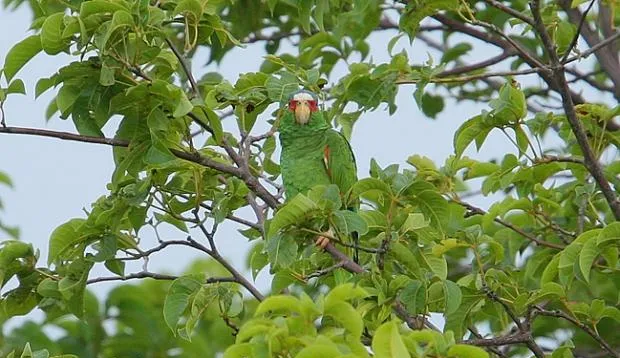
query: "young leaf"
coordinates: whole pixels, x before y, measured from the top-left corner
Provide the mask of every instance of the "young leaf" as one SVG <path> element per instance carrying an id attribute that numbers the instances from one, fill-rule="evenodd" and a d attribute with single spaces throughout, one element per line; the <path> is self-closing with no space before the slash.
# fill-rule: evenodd
<path id="1" fill-rule="evenodd" d="M 4 66 L 4 73 L 7 81 L 11 81 L 20 69 L 30 60 L 42 50 L 40 35 L 33 35 L 23 40 L 12 47 L 6 55 Z"/>
<path id="2" fill-rule="evenodd" d="M 183 314 L 190 302 L 190 298 L 202 287 L 202 275 L 191 275 L 189 276 L 185 276 L 175 279 L 169 289 L 164 302 L 164 306 L 163 310 L 164 320 L 175 336 L 177 333 L 177 325 Z"/>
<path id="3" fill-rule="evenodd" d="M 83 219 L 75 218 L 77 219 L 72 219 L 56 228 L 52 233 L 50 239 L 49 244 L 48 265 L 63 258 L 62 255 L 66 250 L 84 241 L 86 239 L 81 235 L 79 230 L 86 221 Z"/>
<path id="4" fill-rule="evenodd" d="M 302 222 L 308 215 L 318 209 L 317 205 L 307 197 L 302 194 L 299 194 L 287 203 L 277 211 L 269 227 L 268 237 L 271 238 L 282 229 L 288 226 Z"/>
<path id="5" fill-rule="evenodd" d="M 405 345 L 399 332 L 399 329 L 397 325 L 393 320 L 380 326 L 375 332 L 372 343 L 372 348 L 376 358 L 390 358 L 394 357 L 407 358 L 411 357 Z"/>

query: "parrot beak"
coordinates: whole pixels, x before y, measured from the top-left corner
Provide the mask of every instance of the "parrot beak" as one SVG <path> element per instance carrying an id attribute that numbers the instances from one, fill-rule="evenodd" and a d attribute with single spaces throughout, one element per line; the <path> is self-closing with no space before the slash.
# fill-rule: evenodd
<path id="1" fill-rule="evenodd" d="M 311 112 L 310 106 L 309 106 L 308 102 L 304 101 L 300 101 L 295 108 L 295 118 L 297 123 L 300 124 L 304 125 L 308 123 L 310 118 Z"/>

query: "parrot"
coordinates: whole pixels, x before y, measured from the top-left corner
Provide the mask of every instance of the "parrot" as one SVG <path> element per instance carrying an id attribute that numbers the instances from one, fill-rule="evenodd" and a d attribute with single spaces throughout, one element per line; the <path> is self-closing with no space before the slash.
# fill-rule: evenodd
<path id="1" fill-rule="evenodd" d="M 322 112 L 319 108 L 318 96 L 306 90 L 299 90 L 291 95 L 279 123 L 279 138 L 281 145 L 280 163 L 284 192 L 286 200 L 290 200 L 298 194 L 304 194 L 314 186 L 336 184 L 341 194 L 345 195 L 357 180 L 357 167 L 353 151 L 347 139 L 339 132 L 333 129 L 327 122 Z M 320 236 L 317 240 L 317 245 L 323 249 L 329 242 L 329 238 Z M 357 233 L 353 233 L 353 241 L 357 244 Z M 346 209 L 356 211 L 357 204 Z M 357 251 L 355 257 L 357 262 Z"/>

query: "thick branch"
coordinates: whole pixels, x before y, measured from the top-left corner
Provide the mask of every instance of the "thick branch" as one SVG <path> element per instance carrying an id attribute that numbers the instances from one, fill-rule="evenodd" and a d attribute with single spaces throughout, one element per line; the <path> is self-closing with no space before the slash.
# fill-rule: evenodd
<path id="1" fill-rule="evenodd" d="M 620 64 L 618 60 L 618 54 L 613 51 L 614 45 L 602 51 L 598 51 L 595 53 L 601 67 L 606 73 L 614 84 L 615 92 L 615 97 L 620 100 Z M 598 33 L 586 23 L 585 23 L 580 26 L 580 33 L 583 37 L 588 45 L 592 48 L 596 46 L 601 42 Z M 571 7 L 572 0 L 561 0 L 560 5 L 567 14 L 570 21 L 574 24 L 579 24 L 584 16 L 577 7 Z"/>
<path id="2" fill-rule="evenodd" d="M 562 64 L 556 52 L 556 47 L 551 38 L 546 28 L 541 15 L 540 2 L 535 0 L 529 2 L 531 10 L 536 23 L 536 29 L 550 58 L 551 62 L 553 80 L 557 85 L 558 91 L 562 97 L 562 103 L 567 119 L 582 152 L 583 152 L 585 165 L 588 170 L 598 185 L 609 205 L 616 220 L 620 220 L 620 201 L 604 175 L 602 168 L 590 145 L 584 128 L 576 113 Z M 620 75 L 620 68 L 617 73 Z"/>
<path id="3" fill-rule="evenodd" d="M 484 347 L 498 346 L 511 345 L 521 343 L 526 343 L 529 341 L 530 335 L 526 333 L 521 332 L 521 333 L 498 337 L 485 339 L 483 338 L 470 339 L 462 342 L 465 344 Z"/>
<path id="4" fill-rule="evenodd" d="M 432 17 L 454 31 L 457 31 L 498 47 L 504 49 L 513 48 L 513 45 L 509 42 L 501 38 L 496 37 L 467 25 L 459 21 L 440 14 L 437 14 Z M 532 68 L 540 68 L 545 67 L 527 51 L 519 47 L 518 55 Z M 540 71 L 540 76 L 547 84 L 551 88 L 555 91 L 559 91 L 559 88 L 548 73 L 544 71 Z M 570 92 L 575 103 L 585 103 L 585 100 L 577 93 Z"/>

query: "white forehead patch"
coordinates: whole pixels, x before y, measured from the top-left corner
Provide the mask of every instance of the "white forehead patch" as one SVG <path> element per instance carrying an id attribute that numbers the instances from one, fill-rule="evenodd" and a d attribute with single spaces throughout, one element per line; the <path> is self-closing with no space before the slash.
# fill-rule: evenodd
<path id="1" fill-rule="evenodd" d="M 313 96 L 309 93 L 305 92 L 300 92 L 296 94 L 295 94 L 293 98 L 294 100 L 303 101 L 309 101 L 314 100 Z"/>

